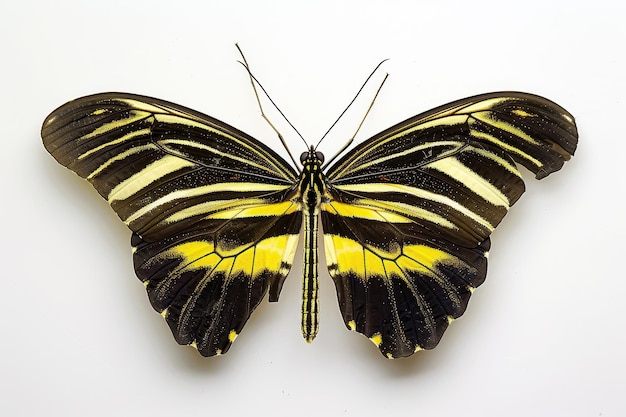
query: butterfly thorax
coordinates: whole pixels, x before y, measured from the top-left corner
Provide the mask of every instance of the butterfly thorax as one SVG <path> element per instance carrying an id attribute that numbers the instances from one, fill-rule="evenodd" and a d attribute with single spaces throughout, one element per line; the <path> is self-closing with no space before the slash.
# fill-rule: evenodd
<path id="1" fill-rule="evenodd" d="M 312 215 L 317 215 L 319 212 L 319 208 L 322 198 L 325 193 L 325 181 L 321 169 L 321 165 L 324 160 L 324 155 L 320 152 L 316 152 L 312 146 L 308 152 L 303 153 L 300 158 L 303 165 L 303 169 L 300 180 L 299 187 L 300 194 L 305 211 Z"/>
<path id="2" fill-rule="evenodd" d="M 303 153 L 300 159 L 303 165 L 299 186 L 300 196 L 303 208 L 304 242 L 302 317 L 302 334 L 307 342 L 311 342 L 315 337 L 318 331 L 318 272 L 317 268 L 318 260 L 318 246 L 317 241 L 319 208 L 326 190 L 325 183 L 321 168 L 324 158 L 323 154 L 317 151 L 311 146 L 308 152 Z"/>

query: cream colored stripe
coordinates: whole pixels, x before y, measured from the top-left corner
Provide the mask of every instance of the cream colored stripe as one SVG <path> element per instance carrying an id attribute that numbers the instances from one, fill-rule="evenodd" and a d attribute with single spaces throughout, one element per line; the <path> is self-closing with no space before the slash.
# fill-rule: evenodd
<path id="1" fill-rule="evenodd" d="M 398 202 L 390 202 L 383 200 L 379 200 L 359 199 L 355 204 L 369 208 L 386 210 L 379 213 L 384 219 L 392 223 L 400 223 L 393 217 L 387 218 L 386 212 L 397 213 L 402 216 L 407 216 L 413 218 L 419 218 L 452 230 L 458 230 L 458 227 L 447 219 L 437 214 L 427 210 L 407 204 Z"/>
<path id="2" fill-rule="evenodd" d="M 120 99 L 116 101 L 118 101 L 126 104 L 132 108 L 147 112 L 156 114 L 163 113 L 170 110 L 165 110 L 161 107 L 153 105 L 143 101 L 139 101 L 132 99 Z"/>
<path id="3" fill-rule="evenodd" d="M 161 205 L 163 205 L 175 200 L 183 198 L 191 198 L 203 195 L 228 191 L 235 192 L 248 192 L 261 191 L 272 192 L 285 190 L 289 186 L 255 183 L 246 183 L 241 182 L 237 183 L 220 183 L 193 188 L 174 191 L 143 207 L 124 220 L 127 225 Z"/>
<path id="4" fill-rule="evenodd" d="M 457 113 L 461 113 L 466 114 L 483 111 L 490 111 L 495 106 L 510 99 L 506 97 L 496 97 L 498 98 L 493 98 L 479 101 L 457 110 Z"/>
<path id="5" fill-rule="evenodd" d="M 148 118 L 152 114 L 148 113 L 134 110 L 129 111 L 129 116 L 123 119 L 105 123 L 100 126 L 93 131 L 86 135 L 80 137 L 78 141 L 88 139 L 105 134 L 106 133 L 133 123 L 139 120 Z"/>
<path id="6" fill-rule="evenodd" d="M 428 143 L 419 145 L 400 153 L 390 153 L 386 156 L 370 162 L 366 164 L 357 164 L 354 167 L 354 160 L 361 160 L 368 155 L 374 152 L 379 148 L 391 142 L 416 131 L 420 131 L 429 127 L 459 125 L 467 122 L 469 116 L 465 115 L 450 115 L 442 118 L 424 122 L 418 122 L 410 127 L 401 128 L 396 132 L 389 136 L 364 149 L 362 153 L 352 159 L 344 166 L 333 175 L 333 177 L 340 177 L 348 175 L 357 168 L 360 170 L 365 167 L 404 155 L 433 147 L 433 143 Z M 451 145 L 458 144 L 458 141 L 440 141 L 434 145 Z M 346 169 L 349 167 L 356 168 L 349 171 Z"/>
<path id="7" fill-rule="evenodd" d="M 410 133 L 418 130 L 422 130 L 443 125 L 447 127 L 451 126 L 464 124 L 467 120 L 469 116 L 462 114 L 455 114 L 453 115 L 445 116 L 440 118 L 427 121 L 416 124 L 415 126 L 409 129 L 403 129 L 393 136 L 392 136 L 385 140 L 391 140 L 395 139 L 399 137 L 405 136 Z"/>
<path id="8" fill-rule="evenodd" d="M 492 152 L 484 149 L 478 148 L 472 148 L 470 151 L 480 155 L 481 157 L 489 159 L 495 162 L 499 165 L 504 168 L 511 173 L 515 175 L 521 179 L 522 178 L 521 174 L 515 165 L 508 160 L 503 158 Z"/>
<path id="9" fill-rule="evenodd" d="M 494 117 L 494 113 L 489 111 L 481 112 L 480 113 L 472 114 L 472 117 L 476 119 L 494 127 L 501 130 L 512 134 L 526 141 L 535 145 L 540 145 L 537 141 L 526 133 L 517 127 Z"/>
<path id="10" fill-rule="evenodd" d="M 201 149 L 206 149 L 219 154 L 244 163 L 261 168 L 264 170 L 274 172 L 280 172 L 285 179 L 294 180 L 289 176 L 285 175 L 277 160 L 269 157 L 247 143 L 230 134 L 225 130 L 221 129 L 217 129 L 208 124 L 195 121 L 190 119 L 182 118 L 172 114 L 159 114 L 154 117 L 160 122 L 184 125 L 210 131 L 220 136 L 225 137 L 234 142 L 248 149 L 260 157 L 273 167 L 273 170 L 268 170 L 265 166 L 253 164 L 247 159 L 236 157 L 235 154 L 222 152 L 197 142 L 187 141 L 180 141 L 172 140 L 162 141 L 162 143 L 178 143 L 190 146 L 195 146 Z"/>
<path id="11" fill-rule="evenodd" d="M 196 164 L 187 160 L 170 155 L 166 155 L 150 164 L 140 171 L 125 180 L 112 189 L 108 196 L 108 201 L 111 205 L 113 201 L 120 200 L 124 200 L 138 193 L 144 188 L 167 175 L 184 168 L 195 166 Z"/>
<path id="12" fill-rule="evenodd" d="M 146 128 L 140 130 L 132 131 L 115 140 L 106 142 L 101 145 L 91 149 L 84 153 L 78 156 L 79 160 L 89 156 L 94 153 L 111 146 L 117 145 L 142 135 L 148 135 L 150 132 L 150 128 Z"/>
<path id="13" fill-rule="evenodd" d="M 151 149 L 158 149 L 154 144 L 147 144 L 149 145 L 138 146 L 134 147 L 116 155 L 112 158 L 108 160 L 87 176 L 86 179 L 90 180 L 108 167 L 115 162 L 123 160 L 129 156 L 135 154 Z"/>
<path id="14" fill-rule="evenodd" d="M 297 206 L 293 202 L 289 201 L 278 203 L 269 203 L 261 198 L 240 198 L 233 200 L 215 200 L 202 203 L 178 211 L 163 221 L 166 223 L 172 223 L 184 220 L 188 218 L 203 215 L 207 215 L 206 219 L 221 219 L 228 220 L 234 218 L 267 217 L 276 217 L 291 213 L 297 210 Z"/>
<path id="15" fill-rule="evenodd" d="M 462 183 L 473 192 L 495 206 L 499 206 L 504 207 L 508 210 L 510 203 L 507 197 L 497 188 L 494 185 L 462 163 L 456 157 L 448 157 L 448 158 L 436 160 L 426 165 L 425 167 L 437 170 Z"/>
<path id="16" fill-rule="evenodd" d="M 425 143 L 411 148 L 401 152 L 395 152 L 371 161 L 354 166 L 355 169 L 359 171 L 363 170 L 371 166 L 384 163 L 387 161 L 402 157 L 414 153 L 422 151 L 425 152 L 424 157 L 427 158 L 429 153 L 436 147 L 448 146 L 452 146 L 456 147 L 448 152 L 452 153 L 455 152 L 465 144 L 457 141 L 440 141 L 442 142 L 430 143 Z M 415 157 L 416 163 L 420 158 Z M 370 153 L 369 149 L 364 153 Z M 353 170 L 349 172 L 355 171 Z"/>
<path id="17" fill-rule="evenodd" d="M 166 140 L 160 140 L 159 144 L 166 146 L 169 144 L 176 144 L 195 148 L 210 152 L 215 154 L 241 163 L 245 166 L 255 167 L 263 171 L 273 174 L 273 175 L 280 174 L 282 178 L 292 181 L 296 179 L 284 174 L 287 172 L 280 168 L 277 168 L 274 161 L 268 159 L 253 148 L 247 147 L 250 149 L 257 155 L 263 158 L 263 159 L 275 169 L 269 169 L 267 166 L 258 164 L 246 158 L 240 157 L 232 153 L 219 151 L 218 149 L 201 143 L 187 140 L 173 139 L 168 139 Z M 242 147 L 246 144 L 241 143 Z M 220 135 L 225 136 L 221 132 Z"/>
<path id="18" fill-rule="evenodd" d="M 336 186 L 338 189 L 358 194 L 363 192 L 372 193 L 404 193 L 424 199 L 446 205 L 452 208 L 492 231 L 495 228 L 488 221 L 459 203 L 448 197 L 439 194 L 424 190 L 399 184 L 387 183 L 368 183 L 366 184 L 357 184 Z"/>
<path id="19" fill-rule="evenodd" d="M 483 139 L 494 144 L 499 147 L 513 154 L 518 155 L 532 163 L 538 167 L 542 167 L 543 163 L 540 161 L 523 152 L 519 148 L 510 145 L 506 143 L 487 133 L 477 131 L 474 129 L 472 129 L 471 134 L 474 138 Z M 471 121 L 470 126 L 471 128 Z"/>
<path id="20" fill-rule="evenodd" d="M 240 199 L 235 200 L 216 200 L 204 202 L 181 210 L 177 211 L 162 222 L 164 223 L 171 224 L 194 216 L 203 215 L 217 211 L 221 212 L 225 210 L 229 212 L 233 209 L 241 207 L 243 203 L 244 205 L 253 204 L 260 204 L 264 201 L 260 199 L 247 199 L 245 202 Z"/>

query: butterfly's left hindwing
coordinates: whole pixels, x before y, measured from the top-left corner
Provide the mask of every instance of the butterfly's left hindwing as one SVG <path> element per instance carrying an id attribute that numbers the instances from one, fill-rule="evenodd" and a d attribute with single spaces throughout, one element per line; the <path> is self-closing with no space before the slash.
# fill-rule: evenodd
<path id="1" fill-rule="evenodd" d="M 460 100 L 405 121 L 363 143 L 328 169 L 327 194 L 321 207 L 327 265 L 336 285 L 340 308 L 347 327 L 369 337 L 386 357 L 403 357 L 421 349 L 431 349 L 436 346 L 450 322 L 464 313 L 472 291 L 485 280 L 490 234 L 524 191 L 524 183 L 514 161 L 521 163 L 541 178 L 557 170 L 573 155 L 578 139 L 573 117 L 559 106 L 543 98 L 523 93 L 494 93 Z"/>
<path id="2" fill-rule="evenodd" d="M 70 102 L 53 112 L 44 122 L 42 135 L 45 147 L 59 162 L 90 182 L 134 233 L 132 241 L 137 275 L 145 283 L 152 306 L 164 316 L 178 343 L 194 345 L 206 357 L 226 351 L 269 288 L 271 300 L 277 300 L 283 282 L 293 262 L 301 225 L 301 207 L 291 199 L 296 191 L 297 174 L 285 161 L 269 148 L 245 134 L 213 118 L 165 101 L 135 95 L 111 93 L 86 97 Z"/>

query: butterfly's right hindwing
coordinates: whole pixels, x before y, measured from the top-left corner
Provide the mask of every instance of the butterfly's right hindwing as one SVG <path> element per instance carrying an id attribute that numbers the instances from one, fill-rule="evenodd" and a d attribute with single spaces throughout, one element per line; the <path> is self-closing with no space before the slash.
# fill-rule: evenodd
<path id="1" fill-rule="evenodd" d="M 300 205 L 293 201 L 297 174 L 280 156 L 253 138 L 213 118 L 165 101 L 128 94 L 109 93 L 86 97 L 70 102 L 53 112 L 44 122 L 42 136 L 46 148 L 58 162 L 90 181 L 133 232 L 134 261 L 137 274 L 146 286 L 153 307 L 165 317 L 178 343 L 194 345 L 206 357 L 226 351 L 268 289 L 275 301 L 293 261 L 301 225 Z"/>

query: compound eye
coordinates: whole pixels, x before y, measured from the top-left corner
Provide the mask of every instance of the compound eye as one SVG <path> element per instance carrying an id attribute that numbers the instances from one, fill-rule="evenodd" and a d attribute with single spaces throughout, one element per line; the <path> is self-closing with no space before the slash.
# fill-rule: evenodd
<path id="1" fill-rule="evenodd" d="M 300 156 L 300 160 L 302 164 L 304 164 L 308 158 L 308 152 L 303 152 Z"/>
<path id="2" fill-rule="evenodd" d="M 317 159 L 321 162 L 319 163 L 323 163 L 325 158 L 323 153 L 322 152 L 316 151 L 316 154 L 315 152 Z"/>

